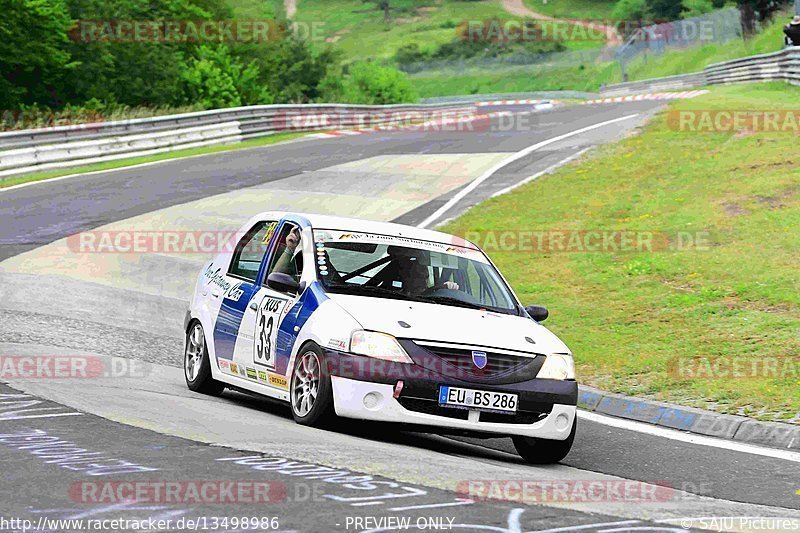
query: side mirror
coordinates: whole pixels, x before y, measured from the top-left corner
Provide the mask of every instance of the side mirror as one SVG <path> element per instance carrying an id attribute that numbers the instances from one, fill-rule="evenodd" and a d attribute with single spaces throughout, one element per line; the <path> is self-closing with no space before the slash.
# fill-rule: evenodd
<path id="1" fill-rule="evenodd" d="M 531 305 L 525 308 L 526 312 L 530 315 L 532 319 L 538 322 L 541 322 L 547 319 L 549 315 L 549 311 L 545 306 Z"/>
<path id="2" fill-rule="evenodd" d="M 299 291 L 299 283 L 294 278 L 294 277 L 288 274 L 280 272 L 272 272 L 267 279 L 267 286 L 279 292 L 286 293 L 292 293 L 297 294 Z"/>

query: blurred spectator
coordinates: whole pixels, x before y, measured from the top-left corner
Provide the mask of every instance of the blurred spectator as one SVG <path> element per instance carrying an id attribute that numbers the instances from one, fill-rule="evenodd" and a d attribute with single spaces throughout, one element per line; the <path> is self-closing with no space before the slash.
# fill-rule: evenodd
<path id="1" fill-rule="evenodd" d="M 790 23 L 785 26 L 783 30 L 786 37 L 785 42 L 786 45 L 796 46 L 800 46 L 800 15 L 797 15 L 792 19 Z"/>

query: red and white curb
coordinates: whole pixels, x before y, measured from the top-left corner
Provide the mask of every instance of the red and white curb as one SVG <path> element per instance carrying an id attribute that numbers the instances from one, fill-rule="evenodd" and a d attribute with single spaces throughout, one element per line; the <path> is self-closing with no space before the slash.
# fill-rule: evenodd
<path id="1" fill-rule="evenodd" d="M 494 106 L 502 106 L 507 105 L 511 106 L 524 105 L 531 105 L 537 108 L 550 106 L 551 107 L 562 104 L 561 102 L 554 100 L 542 100 L 525 99 L 521 100 L 502 100 L 479 102 L 475 104 L 477 107 Z"/>
<path id="2" fill-rule="evenodd" d="M 708 90 L 695 90 L 693 91 L 670 92 L 656 93 L 650 93 L 635 95 L 631 95 L 590 100 L 583 103 L 585 105 L 607 103 L 613 103 L 637 101 L 669 100 L 682 99 L 690 99 L 708 93 Z"/>

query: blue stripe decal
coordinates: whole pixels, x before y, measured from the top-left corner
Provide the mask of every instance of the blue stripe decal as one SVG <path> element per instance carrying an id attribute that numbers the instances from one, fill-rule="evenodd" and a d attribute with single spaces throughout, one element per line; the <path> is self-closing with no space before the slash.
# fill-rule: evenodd
<path id="1" fill-rule="evenodd" d="M 213 336 L 216 355 L 217 359 L 225 359 L 232 360 L 236 341 L 246 308 L 254 293 L 254 284 L 247 282 L 243 282 L 237 285 L 242 292 L 237 301 L 228 298 L 232 291 L 225 292 L 214 328 Z"/>
<path id="2" fill-rule="evenodd" d="M 322 302 L 329 298 L 316 280 L 310 284 L 290 310 L 279 327 L 276 344 L 276 371 L 283 375 L 287 375 L 288 364 L 295 343 L 300 332 L 309 318 Z M 294 331 L 297 326 L 297 332 Z"/>

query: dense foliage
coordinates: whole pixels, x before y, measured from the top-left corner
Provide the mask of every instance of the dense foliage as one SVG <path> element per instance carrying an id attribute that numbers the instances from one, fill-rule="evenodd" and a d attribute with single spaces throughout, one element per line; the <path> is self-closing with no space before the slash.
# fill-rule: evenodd
<path id="1" fill-rule="evenodd" d="M 412 98 L 406 78 L 376 65 L 353 68 L 351 75 L 334 83 L 331 78 L 342 75 L 337 56 L 329 48 L 313 48 L 264 6 L 261 32 L 245 26 L 252 21 L 236 21 L 226 0 L 0 0 L 4 12 L 0 22 L 0 110 L 92 108 L 111 115 L 115 109 L 145 106 L 155 108 L 173 107 L 210 108 L 257 104 L 319 101 L 329 95 L 331 86 L 338 87 L 352 99 L 362 95 L 370 102 Z M 362 79 L 375 74 L 376 80 Z"/>
<path id="2" fill-rule="evenodd" d="M 454 60 L 481 57 L 498 57 L 510 55 L 532 55 L 562 51 L 566 48 L 560 41 L 544 36 L 541 26 L 534 21 L 505 21 L 497 19 L 488 19 L 478 24 L 474 21 L 462 23 L 456 27 L 457 38 L 452 41 L 443 44 L 432 50 L 424 50 L 416 43 L 411 43 L 398 49 L 395 55 L 395 60 L 399 65 L 431 60 Z"/>

